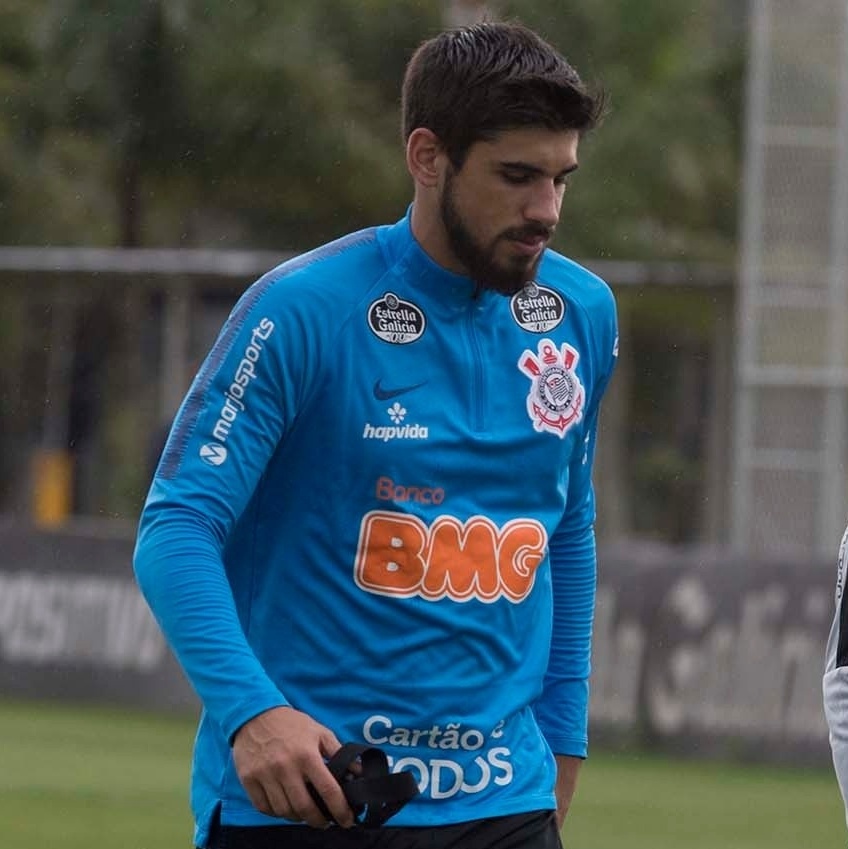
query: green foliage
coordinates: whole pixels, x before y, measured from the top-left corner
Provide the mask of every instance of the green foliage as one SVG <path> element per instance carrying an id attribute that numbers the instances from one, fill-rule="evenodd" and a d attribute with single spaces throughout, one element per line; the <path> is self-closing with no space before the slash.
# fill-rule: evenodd
<path id="1" fill-rule="evenodd" d="M 412 196 L 399 133 L 399 93 L 404 66 L 415 47 L 443 26 L 442 0 L 6 0 L 0 6 L 0 244 L 26 244 L 260 247 L 281 251 L 307 249 L 344 232 L 400 217 Z M 733 0 L 697 0 L 683 4 L 662 0 L 491 0 L 502 17 L 519 17 L 560 48 L 588 80 L 608 91 L 610 108 L 604 125 L 581 143 L 581 168 L 568 191 L 556 246 L 575 258 L 730 260 L 735 249 L 745 31 Z M 675 399 L 685 394 L 689 407 L 702 396 L 679 387 L 700 386 L 714 310 L 696 300 L 642 293 L 634 304 L 619 290 L 622 311 L 631 310 L 629 349 L 641 369 L 633 404 L 627 476 L 634 486 L 634 530 L 688 541 L 696 534 L 693 479 L 703 480 L 703 435 L 693 435 Z M 108 340 L 86 330 L 77 342 L 69 432 L 80 459 L 78 497 L 88 512 L 134 514 L 148 473 L 137 457 L 148 409 L 155 407 L 155 385 L 131 362 L 138 340 L 132 335 L 147 319 L 142 304 L 118 298 L 112 280 L 79 288 L 81 324 L 108 328 Z M 0 322 L 6 366 L 0 377 L 0 395 L 11 411 L 6 430 L 22 443 L 42 432 L 41 406 L 23 394 L 21 385 L 37 396 L 45 382 L 41 371 L 22 381 L 16 363 L 42 363 L 44 356 L 25 356 L 14 323 L 27 314 L 23 306 L 4 302 Z M 25 452 L 8 452 L 2 461 L 6 499 L 19 492 Z M 52 298 L 48 280 L 37 289 L 44 304 Z"/>
<path id="2" fill-rule="evenodd" d="M 399 139 L 399 89 L 404 66 L 415 45 L 442 27 L 443 3 L 430 0 L 262 0 L 236 3 L 226 0 L 7 0 L 0 11 L 0 242 L 252 246 L 301 249 L 357 227 L 393 219 L 402 213 L 412 193 Z M 505 16 L 518 16 L 559 46 L 589 80 L 602 81 L 612 105 L 605 125 L 583 144 L 581 171 L 566 202 L 559 247 L 576 256 L 729 258 L 735 238 L 743 32 L 719 30 L 723 0 L 679 4 L 661 0 L 591 0 L 563 7 L 561 0 L 508 0 L 491 4 Z"/>
<path id="3" fill-rule="evenodd" d="M 332 14 L 319 3 L 290 3 L 284 17 L 258 5 L 224 4 L 193 27 L 190 55 L 197 52 L 189 82 L 202 123 L 197 129 L 196 169 L 203 179 L 200 187 L 202 203 L 227 217 L 238 216 L 247 222 L 248 237 L 255 245 L 304 247 L 356 227 L 391 219 L 402 213 L 408 189 L 394 116 L 394 103 L 385 99 L 382 79 L 370 76 L 385 69 L 371 63 L 359 70 L 341 50 L 350 45 L 349 32 L 359 32 L 366 47 L 354 41 L 358 53 L 381 55 L 371 26 L 388 4 L 339 4 Z M 229 48 L 235 36 L 248 48 L 236 52 Z M 400 69 L 405 59 L 394 59 Z"/>
<path id="4" fill-rule="evenodd" d="M 609 99 L 609 112 L 602 127 L 583 142 L 581 172 L 575 179 L 564 209 L 560 246 L 569 254 L 587 257 L 703 259 L 727 260 L 733 257 L 736 237 L 736 196 L 738 192 L 743 61 L 746 32 L 741 27 L 729 36 L 717 24 L 723 17 L 719 0 L 683 4 L 659 0 L 593 0 L 576 5 L 566 14 L 557 0 L 512 0 L 507 10 L 538 30 L 564 52 L 589 83 L 602 87 Z"/>

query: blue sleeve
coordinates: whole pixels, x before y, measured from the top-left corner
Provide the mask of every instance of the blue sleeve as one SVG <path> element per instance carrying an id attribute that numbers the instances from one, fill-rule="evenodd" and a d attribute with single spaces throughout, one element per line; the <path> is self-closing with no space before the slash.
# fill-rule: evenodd
<path id="1" fill-rule="evenodd" d="M 222 562 L 222 546 L 209 522 L 196 506 L 177 502 L 155 482 L 142 518 L 134 562 L 138 583 L 166 638 L 206 710 L 230 739 L 245 722 L 267 709 L 288 704 L 286 699 L 269 679 L 248 644 L 236 610 L 233 595 Z"/>
<path id="2" fill-rule="evenodd" d="M 225 543 L 249 501 L 278 442 L 296 412 L 303 362 L 314 348 L 298 321 L 281 327 L 279 303 L 271 307 L 271 282 L 263 278 L 248 290 L 236 306 L 200 370 L 176 418 L 141 517 L 134 559 L 137 581 L 169 643 L 206 710 L 230 739 L 244 722 L 270 708 L 288 703 L 270 679 L 248 643 L 224 563 Z"/>
<path id="3" fill-rule="evenodd" d="M 580 469 L 573 469 L 569 497 L 579 499 L 579 507 L 570 510 L 551 539 L 549 548 L 553 601 L 553 617 L 550 656 L 542 693 L 535 706 L 536 715 L 541 729 L 554 753 L 586 757 L 588 746 L 588 707 L 591 641 L 596 588 L 596 553 L 594 529 L 594 497 L 591 482 L 586 480 L 591 464 L 591 453 L 587 444 L 587 459 L 579 458 Z"/>
<path id="4" fill-rule="evenodd" d="M 591 647 L 597 576 L 596 546 L 594 529 L 595 501 L 592 477 L 600 402 L 611 377 L 618 351 L 615 312 L 600 346 L 607 366 L 593 393 L 584 428 L 584 451 L 579 451 L 570 465 L 566 512 L 550 541 L 549 550 L 553 600 L 553 618 L 550 655 L 542 693 L 535 705 L 535 712 L 541 729 L 554 754 L 586 758 L 588 750 L 588 712 Z"/>

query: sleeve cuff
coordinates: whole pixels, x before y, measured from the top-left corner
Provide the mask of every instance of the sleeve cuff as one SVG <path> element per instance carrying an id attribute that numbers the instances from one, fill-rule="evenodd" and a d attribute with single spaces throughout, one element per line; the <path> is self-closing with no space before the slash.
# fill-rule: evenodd
<path id="1" fill-rule="evenodd" d="M 545 735 L 548 743 L 554 755 L 562 755 L 576 757 L 584 759 L 588 757 L 588 740 L 585 738 L 580 738 L 560 736 L 551 736 Z"/>

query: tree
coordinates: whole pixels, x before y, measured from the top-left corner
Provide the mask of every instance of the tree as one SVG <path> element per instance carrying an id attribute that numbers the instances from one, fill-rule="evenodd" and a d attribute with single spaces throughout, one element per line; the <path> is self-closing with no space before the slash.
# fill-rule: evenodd
<path id="1" fill-rule="evenodd" d="M 180 42 L 177 27 L 179 4 L 166 5 L 160 0 L 62 0 L 49 4 L 44 17 L 41 42 L 43 56 L 43 108 L 46 120 L 45 143 L 52 133 L 61 132 L 87 140 L 99 153 L 98 189 L 110 196 L 107 241 L 135 247 L 144 241 L 142 200 L 147 194 L 143 183 L 146 175 L 164 177 L 174 174 L 177 154 L 185 143 Z"/>
<path id="2" fill-rule="evenodd" d="M 398 132 L 398 88 L 407 55 L 434 23 L 434 17 L 413 0 L 310 0 L 290 0 L 281 15 L 277 3 L 234 4 L 220 1 L 204 5 L 208 14 L 195 13 L 189 50 L 199 147 L 191 154 L 201 179 L 194 217 L 197 240 L 221 239 L 228 244 L 248 241 L 267 247 L 305 248 L 346 231 L 397 217 L 408 203 L 409 189 Z M 240 52 L 229 49 L 234 39 L 245 46 Z M 215 217 L 224 224 L 215 232 Z"/>
<path id="3" fill-rule="evenodd" d="M 244 246 L 302 249 L 350 229 L 394 218 L 402 212 L 411 195 L 399 138 L 399 88 L 405 63 L 415 46 L 442 26 L 443 4 L 406 0 L 259 0 L 245 4 L 222 0 L 7 0 L 0 29 L 0 130 L 0 188 L 0 239 L 80 243 Z M 683 5 L 661 0 L 591 0 L 565 6 L 557 0 L 503 0 L 489 4 L 505 17 L 518 16 L 559 46 L 590 81 L 598 77 L 610 94 L 610 111 L 604 127 L 582 145 L 583 168 L 567 202 L 558 246 L 573 255 L 728 259 L 735 243 L 743 61 L 741 28 L 716 32 L 728 0 L 705 0 Z M 27 213 L 34 197 L 50 216 Z"/>
<path id="4" fill-rule="evenodd" d="M 736 200 L 740 169 L 745 30 L 722 28 L 724 0 L 702 0 L 695 4 L 672 3 L 667 0 L 591 0 L 565 8 L 556 0 L 516 0 L 503 4 L 505 13 L 516 15 L 561 48 L 589 82 L 600 81 L 609 98 L 609 112 L 602 128 L 583 142 L 582 167 L 565 205 L 560 244 L 569 254 L 587 257 L 652 258 L 730 260 L 734 254 L 737 231 Z"/>

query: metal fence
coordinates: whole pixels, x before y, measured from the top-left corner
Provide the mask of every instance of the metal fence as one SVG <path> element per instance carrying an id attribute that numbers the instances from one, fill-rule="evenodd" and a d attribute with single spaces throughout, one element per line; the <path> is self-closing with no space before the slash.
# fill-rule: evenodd
<path id="1" fill-rule="evenodd" d="M 752 553 L 787 552 L 833 554 L 844 525 L 848 499 L 848 4 L 843 0 L 752 0 L 747 140 L 737 338 L 736 409 L 732 541 L 737 550 Z"/>
<path id="2" fill-rule="evenodd" d="M 3 437 L 0 441 L 0 514 L 33 515 L 44 525 L 59 526 L 70 517 L 135 518 L 142 503 L 165 432 L 191 377 L 238 296 L 252 280 L 284 258 L 285 254 L 198 250 L 0 248 L 0 395 L 3 405 Z M 612 284 L 618 298 L 623 353 L 604 403 L 596 473 L 599 535 L 605 539 L 649 537 L 678 543 L 725 544 L 726 538 L 729 397 L 731 392 L 733 289 L 731 268 L 673 263 L 590 261 L 586 264 Z"/>

